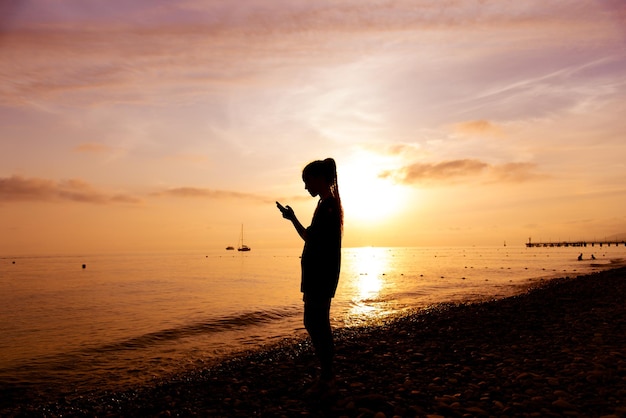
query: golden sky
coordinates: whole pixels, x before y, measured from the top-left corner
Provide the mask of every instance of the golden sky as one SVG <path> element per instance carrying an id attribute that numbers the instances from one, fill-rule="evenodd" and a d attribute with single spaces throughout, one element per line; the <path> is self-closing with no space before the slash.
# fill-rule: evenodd
<path id="1" fill-rule="evenodd" d="M 0 255 L 220 249 L 237 243 L 241 224 L 245 225 L 247 244 L 254 248 L 301 246 L 300 239 L 274 206 L 275 199 L 292 206 L 307 226 L 317 202 L 303 189 L 300 171 L 310 160 L 334 157 L 338 165 L 340 190 L 346 211 L 344 246 L 515 245 L 528 241 L 590 239 L 626 232 L 626 28 L 625 1 L 373 0 L 240 0 L 236 1 L 188 0 L 9 0 L 0 4 Z"/>

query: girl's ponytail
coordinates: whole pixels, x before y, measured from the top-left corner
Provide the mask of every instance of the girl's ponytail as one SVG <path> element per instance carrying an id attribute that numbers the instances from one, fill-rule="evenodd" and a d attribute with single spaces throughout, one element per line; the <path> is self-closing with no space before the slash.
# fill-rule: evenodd
<path id="1" fill-rule="evenodd" d="M 332 158 L 326 158 L 323 162 L 326 169 L 326 178 L 330 187 L 333 197 L 337 200 L 338 204 L 341 226 L 343 229 L 343 210 L 340 197 L 338 185 L 338 179 L 335 160 Z"/>

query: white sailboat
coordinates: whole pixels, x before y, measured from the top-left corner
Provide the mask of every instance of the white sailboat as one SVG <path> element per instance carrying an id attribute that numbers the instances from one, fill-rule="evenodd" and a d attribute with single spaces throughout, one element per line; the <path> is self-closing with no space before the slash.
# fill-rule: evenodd
<path id="1" fill-rule="evenodd" d="M 241 233 L 240 240 L 239 244 L 238 251 L 250 251 L 251 249 L 251 248 L 244 244 L 243 233 L 243 224 L 241 227 Z"/>

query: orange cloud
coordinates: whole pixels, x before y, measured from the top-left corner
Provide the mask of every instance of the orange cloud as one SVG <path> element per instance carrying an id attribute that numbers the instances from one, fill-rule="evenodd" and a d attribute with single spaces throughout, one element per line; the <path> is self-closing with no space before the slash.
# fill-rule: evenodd
<path id="1" fill-rule="evenodd" d="M 141 203 L 140 199 L 124 194 L 112 194 L 99 191 L 89 184 L 79 179 L 73 179 L 57 182 L 50 180 L 38 178 L 26 178 L 14 175 L 6 178 L 0 178 L 0 202 L 49 201 L 47 202 L 62 201 L 68 201 L 86 203 L 102 204 L 115 203 Z"/>
<path id="2" fill-rule="evenodd" d="M 104 144 L 96 143 L 81 143 L 74 148 L 74 152 L 87 153 L 106 153 L 110 152 L 114 149 Z"/>
<path id="3" fill-rule="evenodd" d="M 451 183 L 474 178 L 481 176 L 486 176 L 489 183 L 500 182 L 522 182 L 538 178 L 535 165 L 531 163 L 508 163 L 497 165 L 492 165 L 479 160 L 471 159 L 462 159 L 433 163 L 416 163 L 394 170 L 385 171 L 380 174 L 380 178 L 389 178 L 403 184 L 418 184 Z"/>
<path id="4" fill-rule="evenodd" d="M 401 183 L 409 184 L 427 181 L 443 181 L 466 176 L 475 175 L 483 171 L 488 165 L 477 160 L 468 159 L 447 161 L 437 163 L 415 163 L 397 170 L 383 172 L 379 177 L 386 178 L 392 178 Z"/>
<path id="5" fill-rule="evenodd" d="M 490 169 L 494 182 L 523 182 L 546 177 L 537 172 L 535 164 L 529 163 L 507 163 L 502 165 L 491 166 Z"/>
<path id="6" fill-rule="evenodd" d="M 0 203 L 19 202 L 44 202 L 67 201 L 83 203 L 105 204 L 116 203 L 128 203 L 132 204 L 141 203 L 142 199 L 125 194 L 106 193 L 95 188 L 85 181 L 78 179 L 71 179 L 56 182 L 52 180 L 37 178 L 27 178 L 20 176 L 15 175 L 5 178 L 0 178 Z M 193 198 L 208 199 L 235 199 L 260 202 L 266 204 L 274 201 L 262 195 L 242 192 L 193 187 L 176 187 L 152 193 L 149 196 L 156 197 Z M 303 196 L 295 196 L 286 198 L 292 201 L 303 200 Z"/>
<path id="7" fill-rule="evenodd" d="M 193 164 L 205 164 L 209 163 L 210 159 L 206 155 L 190 154 L 176 154 L 169 156 L 165 157 L 165 161 L 166 160 L 174 162 L 179 162 Z"/>
<path id="8" fill-rule="evenodd" d="M 226 190 L 222 190 L 206 188 L 190 187 L 176 187 L 152 193 L 151 196 L 158 197 L 192 198 L 207 199 L 216 199 L 214 200 L 224 199 L 243 200 L 252 201 L 265 204 L 269 203 L 273 203 L 275 199 L 270 199 L 264 196 L 256 194 Z M 277 196 L 278 200 L 289 201 L 299 201 L 308 200 L 307 196 L 289 196 L 291 197 Z"/>
<path id="9" fill-rule="evenodd" d="M 485 120 L 474 120 L 472 121 L 468 121 L 456 124 L 454 128 L 456 132 L 462 135 L 472 135 L 493 136 L 498 137 L 502 136 L 503 132 L 501 128 L 495 124 L 489 121 Z"/>
<path id="10" fill-rule="evenodd" d="M 184 198 L 197 198 L 220 199 L 240 199 L 257 201 L 266 203 L 270 200 L 257 194 L 211 189 L 207 188 L 185 187 L 176 187 L 153 193 L 152 196 L 164 196 Z"/>

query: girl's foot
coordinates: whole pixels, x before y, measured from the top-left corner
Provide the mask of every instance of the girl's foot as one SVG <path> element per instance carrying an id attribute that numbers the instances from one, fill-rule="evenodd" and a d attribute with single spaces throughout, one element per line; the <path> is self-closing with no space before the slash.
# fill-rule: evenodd
<path id="1" fill-rule="evenodd" d="M 305 392 L 307 396 L 311 397 L 318 398 L 324 397 L 332 394 L 336 392 L 335 382 L 335 378 L 325 379 L 320 378 Z"/>

